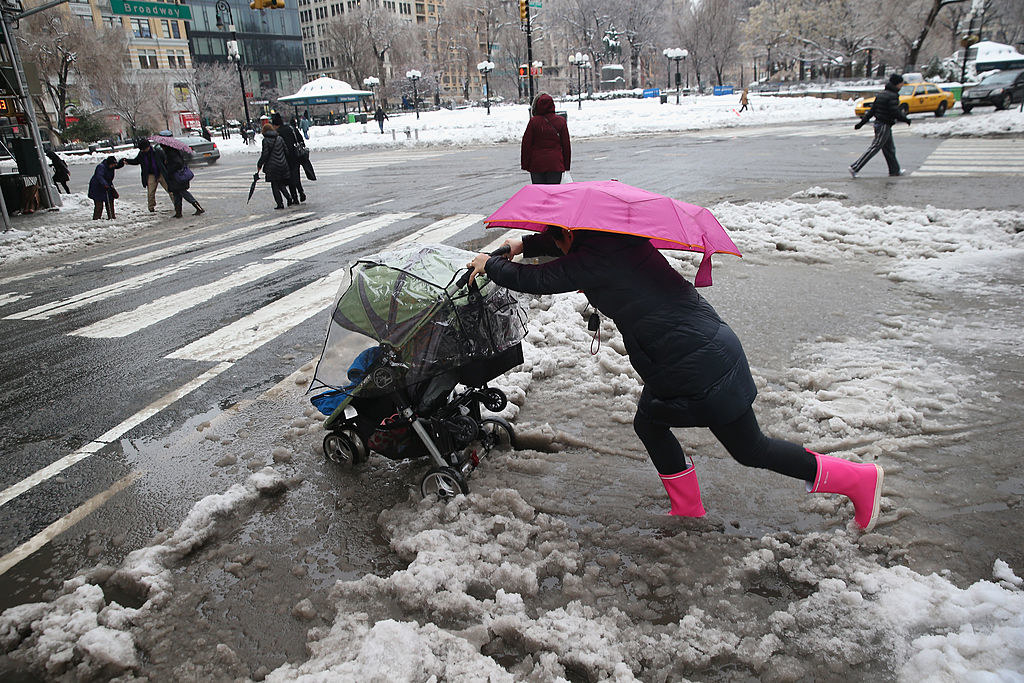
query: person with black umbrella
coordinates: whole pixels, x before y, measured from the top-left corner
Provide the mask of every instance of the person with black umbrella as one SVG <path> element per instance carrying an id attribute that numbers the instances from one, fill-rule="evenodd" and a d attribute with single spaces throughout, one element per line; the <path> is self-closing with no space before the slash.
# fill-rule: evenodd
<path id="1" fill-rule="evenodd" d="M 299 149 L 303 144 L 300 137 L 290 125 L 284 123 L 280 113 L 275 112 L 272 116 L 271 122 L 284 145 L 289 169 L 288 185 L 288 204 L 291 205 L 306 201 L 306 197 L 301 183 L 300 172 L 301 161 Z"/>
<path id="2" fill-rule="evenodd" d="M 284 209 L 285 207 L 282 201 L 282 194 L 288 197 L 288 184 L 290 177 L 290 170 L 285 148 L 285 144 L 278 133 L 271 124 L 265 124 L 263 128 L 263 135 L 262 152 L 257 164 L 257 168 L 254 180 L 258 179 L 260 171 L 265 169 L 266 177 L 270 183 L 275 202 L 275 209 Z M 289 206 L 293 204 L 289 196 L 288 201 Z"/>

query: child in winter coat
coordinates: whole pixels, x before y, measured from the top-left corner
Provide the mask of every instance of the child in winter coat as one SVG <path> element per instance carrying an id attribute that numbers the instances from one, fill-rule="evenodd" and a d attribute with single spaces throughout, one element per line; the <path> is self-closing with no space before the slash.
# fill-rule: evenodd
<path id="1" fill-rule="evenodd" d="M 88 193 L 88 197 L 94 201 L 94 208 L 93 221 L 101 218 L 104 206 L 106 207 L 107 219 L 115 219 L 114 201 L 118 196 L 117 192 L 113 185 L 115 170 L 124 166 L 124 160 L 119 160 L 112 156 L 108 156 L 102 163 L 98 164 L 90 181 Z"/>

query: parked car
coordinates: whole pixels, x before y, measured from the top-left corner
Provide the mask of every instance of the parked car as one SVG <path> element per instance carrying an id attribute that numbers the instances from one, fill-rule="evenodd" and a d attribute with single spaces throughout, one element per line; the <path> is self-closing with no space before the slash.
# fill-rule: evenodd
<path id="1" fill-rule="evenodd" d="M 912 113 L 933 112 L 936 117 L 940 117 L 955 104 L 955 96 L 950 92 L 932 83 L 926 82 L 918 82 L 914 83 L 905 83 L 899 90 L 900 107 L 905 115 Z M 871 97 L 858 100 L 855 106 L 855 114 L 861 118 L 868 110 L 875 98 Z"/>
<path id="2" fill-rule="evenodd" d="M 192 149 L 193 161 L 206 161 L 209 166 L 217 162 L 221 155 L 216 143 L 207 140 L 201 137 L 190 136 L 177 138 L 188 145 Z"/>
<path id="3" fill-rule="evenodd" d="M 992 72 L 986 75 L 980 83 L 964 88 L 961 99 L 961 107 L 965 113 L 970 112 L 975 106 L 993 106 L 997 109 L 1009 109 L 1024 98 L 1024 69 L 1016 69 Z"/>

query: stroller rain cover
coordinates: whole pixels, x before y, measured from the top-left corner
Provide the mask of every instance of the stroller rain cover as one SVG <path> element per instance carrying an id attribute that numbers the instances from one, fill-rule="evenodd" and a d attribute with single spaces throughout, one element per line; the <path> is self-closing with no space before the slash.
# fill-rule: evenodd
<path id="1" fill-rule="evenodd" d="M 483 275 L 476 277 L 476 287 L 457 289 L 455 282 L 475 253 L 440 244 L 409 244 L 359 259 L 351 268 L 351 283 L 341 292 L 332 311 L 331 321 L 322 356 L 315 372 L 311 390 L 324 387 L 340 389 L 350 382 L 347 373 L 351 359 L 355 356 L 350 344 L 344 344 L 345 331 L 358 332 L 396 351 L 400 363 L 407 367 L 403 382 L 408 384 L 456 369 L 475 360 L 493 356 L 518 344 L 525 334 L 525 312 L 513 293 L 492 283 Z"/>

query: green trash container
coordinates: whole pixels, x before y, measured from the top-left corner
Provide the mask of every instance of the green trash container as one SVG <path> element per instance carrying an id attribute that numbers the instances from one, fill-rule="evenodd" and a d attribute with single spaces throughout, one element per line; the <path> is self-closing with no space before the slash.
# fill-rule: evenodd
<path id="1" fill-rule="evenodd" d="M 355 123 L 357 119 L 356 118 L 357 114 L 349 112 L 351 113 L 348 113 L 348 123 Z"/>

